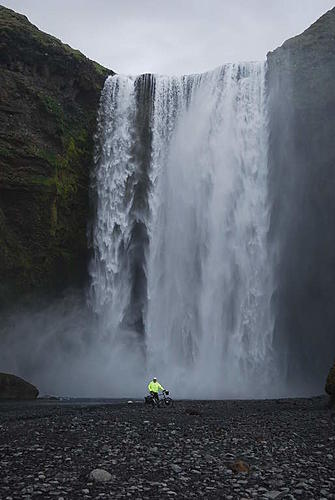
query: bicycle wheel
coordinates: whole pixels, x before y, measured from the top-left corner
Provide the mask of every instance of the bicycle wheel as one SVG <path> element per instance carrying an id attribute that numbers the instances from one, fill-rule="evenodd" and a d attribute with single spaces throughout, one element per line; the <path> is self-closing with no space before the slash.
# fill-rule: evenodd
<path id="1" fill-rule="evenodd" d="M 168 397 L 167 396 L 164 400 L 165 406 L 170 407 L 172 407 L 174 404 L 174 402 L 172 398 Z"/>

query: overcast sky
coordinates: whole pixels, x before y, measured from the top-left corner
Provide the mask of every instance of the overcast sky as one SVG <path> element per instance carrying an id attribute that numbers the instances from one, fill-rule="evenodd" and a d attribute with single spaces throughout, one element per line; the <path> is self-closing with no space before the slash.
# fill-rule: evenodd
<path id="1" fill-rule="evenodd" d="M 265 59 L 266 53 L 280 45 L 288 38 L 301 32 L 325 12 L 335 6 L 335 1 L 325 0 L 0 0 L 0 3 L 28 16 L 31 22 L 44 31 L 54 35 L 91 58 L 119 73 L 132 74 L 147 72 L 154 72 L 164 74 L 175 74 L 199 72 L 211 69 L 225 62 L 238 61 L 261 60 Z"/>

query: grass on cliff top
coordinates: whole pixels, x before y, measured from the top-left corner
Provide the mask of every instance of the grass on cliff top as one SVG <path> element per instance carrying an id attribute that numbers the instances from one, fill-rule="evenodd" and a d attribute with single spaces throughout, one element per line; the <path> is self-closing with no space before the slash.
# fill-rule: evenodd
<path id="1" fill-rule="evenodd" d="M 89 62 L 101 76 L 106 76 L 114 72 L 104 67 L 98 63 L 89 59 L 78 50 L 72 48 L 54 36 L 47 34 L 40 30 L 29 21 L 27 17 L 12 10 L 0 5 L 0 30 L 4 32 L 13 32 L 28 35 L 46 49 L 44 50 L 56 49 L 61 50 L 78 61 Z"/>

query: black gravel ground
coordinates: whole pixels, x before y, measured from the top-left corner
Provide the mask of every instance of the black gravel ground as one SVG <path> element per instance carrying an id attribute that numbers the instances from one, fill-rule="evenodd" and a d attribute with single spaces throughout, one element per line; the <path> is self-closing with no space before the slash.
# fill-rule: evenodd
<path id="1" fill-rule="evenodd" d="M 35 498 L 47 499 L 132 498 L 141 499 L 206 498 L 241 499 L 251 498 L 290 499 L 335 499 L 335 423 L 326 407 L 326 398 L 262 401 L 188 401 L 176 402 L 174 408 L 152 409 L 138 403 L 130 404 L 64 405 L 57 402 L 50 404 L 39 403 L 23 405 L 0 404 L 0 499 Z M 89 478 L 90 471 L 97 468 L 107 470 L 112 475 L 107 483 L 97 482 Z"/>

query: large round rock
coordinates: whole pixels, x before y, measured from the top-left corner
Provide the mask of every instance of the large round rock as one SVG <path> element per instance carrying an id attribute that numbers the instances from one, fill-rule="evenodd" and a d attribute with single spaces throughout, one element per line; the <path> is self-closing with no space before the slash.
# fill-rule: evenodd
<path id="1" fill-rule="evenodd" d="M 335 408 L 335 362 L 330 370 L 326 383 L 325 391 L 329 394 L 330 398 L 330 405 L 334 410 Z"/>
<path id="2" fill-rule="evenodd" d="M 112 476 L 110 473 L 103 469 L 95 469 L 90 473 L 89 478 L 92 480 L 102 483 L 108 482 L 111 480 Z"/>
<path id="3" fill-rule="evenodd" d="M 0 399 L 5 400 L 31 400 L 36 399 L 39 393 L 38 389 L 33 385 L 21 378 L 11 374 L 4 373 L 0 373 Z"/>

